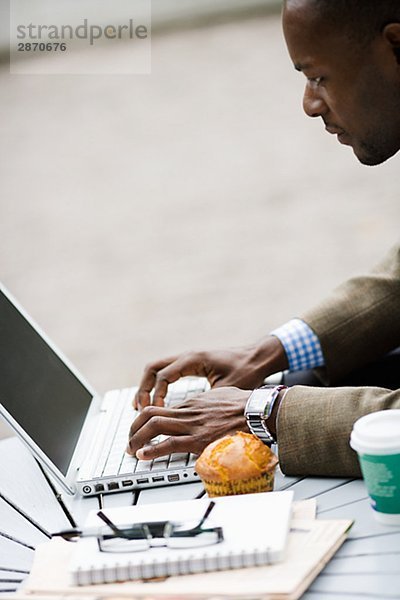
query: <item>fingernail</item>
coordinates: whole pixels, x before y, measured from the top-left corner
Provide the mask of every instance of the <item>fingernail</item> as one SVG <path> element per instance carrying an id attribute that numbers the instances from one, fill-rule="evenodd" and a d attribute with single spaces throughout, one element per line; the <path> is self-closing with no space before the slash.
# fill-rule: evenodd
<path id="1" fill-rule="evenodd" d="M 141 449 L 140 449 L 136 452 L 136 456 L 139 460 L 143 460 L 145 458 L 144 451 Z"/>

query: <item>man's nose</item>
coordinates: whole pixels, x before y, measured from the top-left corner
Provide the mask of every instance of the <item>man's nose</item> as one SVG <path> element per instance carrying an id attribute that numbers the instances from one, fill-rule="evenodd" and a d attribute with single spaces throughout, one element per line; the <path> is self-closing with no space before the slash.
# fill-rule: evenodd
<path id="1" fill-rule="evenodd" d="M 305 88 L 303 99 L 303 109 L 306 114 L 310 117 L 319 117 L 324 115 L 328 111 L 328 107 L 318 91 L 313 84 L 309 82 Z"/>

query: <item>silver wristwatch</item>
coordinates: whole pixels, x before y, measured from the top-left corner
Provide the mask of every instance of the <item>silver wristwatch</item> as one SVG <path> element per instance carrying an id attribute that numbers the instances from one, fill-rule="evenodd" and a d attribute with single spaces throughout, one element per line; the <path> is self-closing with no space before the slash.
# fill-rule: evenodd
<path id="1" fill-rule="evenodd" d="M 266 421 L 271 414 L 275 402 L 281 390 L 287 388 L 287 386 L 279 385 L 281 386 L 270 386 L 267 388 L 259 388 L 253 391 L 248 400 L 245 409 L 245 415 L 249 429 L 255 435 L 264 443 L 269 446 L 276 441 L 269 430 L 266 424 Z"/>

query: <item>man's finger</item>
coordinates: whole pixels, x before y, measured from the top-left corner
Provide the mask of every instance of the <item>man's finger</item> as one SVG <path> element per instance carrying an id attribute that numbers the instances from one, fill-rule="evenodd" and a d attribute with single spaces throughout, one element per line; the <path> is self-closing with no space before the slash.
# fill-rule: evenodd
<path id="1" fill-rule="evenodd" d="M 134 408 L 139 409 L 149 405 L 151 401 L 150 393 L 155 385 L 157 374 L 159 371 L 177 360 L 177 356 L 174 356 L 165 358 L 150 364 L 146 366 L 140 383 L 133 402 Z"/>
<path id="2" fill-rule="evenodd" d="M 174 409 L 163 407 L 156 407 L 151 405 L 144 408 L 137 416 L 133 422 L 130 428 L 129 437 L 130 438 L 134 435 L 152 418 L 160 416 L 173 418 L 176 417 L 176 412 Z"/>
<path id="3" fill-rule="evenodd" d="M 161 434 L 171 436 L 183 434 L 187 433 L 187 431 L 183 431 L 183 424 L 181 420 L 172 417 L 156 415 L 151 418 L 138 430 L 130 436 L 128 447 L 129 449 L 129 453 L 134 455 L 138 449 L 148 445 L 151 440 Z M 155 449 L 159 444 L 154 444 Z M 157 456 L 161 455 L 159 452 Z"/>
<path id="4" fill-rule="evenodd" d="M 157 406 L 162 406 L 170 384 L 183 377 L 195 375 L 198 376 L 206 376 L 201 354 L 197 353 L 186 353 L 175 361 L 159 371 L 157 374 L 154 389 L 153 404 Z"/>
<path id="5" fill-rule="evenodd" d="M 183 435 L 181 436 L 170 436 L 167 440 L 155 445 L 146 445 L 138 450 L 137 449 L 136 455 L 139 460 L 149 460 L 174 453 L 181 452 L 192 452 L 193 438 L 189 435 Z"/>

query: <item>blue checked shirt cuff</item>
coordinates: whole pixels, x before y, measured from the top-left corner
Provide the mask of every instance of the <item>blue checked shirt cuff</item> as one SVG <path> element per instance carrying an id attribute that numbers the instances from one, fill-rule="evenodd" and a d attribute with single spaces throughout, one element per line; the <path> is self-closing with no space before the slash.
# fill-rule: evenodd
<path id="1" fill-rule="evenodd" d="M 299 319 L 293 319 L 280 327 L 272 331 L 271 334 L 277 337 L 283 345 L 288 359 L 289 371 L 296 371 L 315 368 L 321 366 L 325 363 L 321 345 L 317 336 L 305 322 Z"/>

